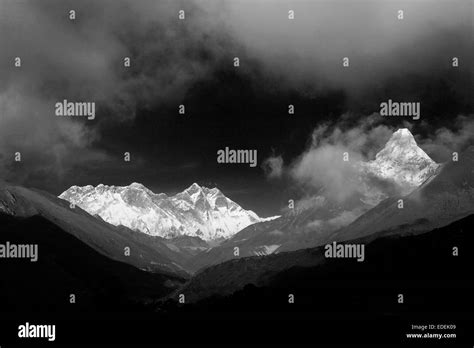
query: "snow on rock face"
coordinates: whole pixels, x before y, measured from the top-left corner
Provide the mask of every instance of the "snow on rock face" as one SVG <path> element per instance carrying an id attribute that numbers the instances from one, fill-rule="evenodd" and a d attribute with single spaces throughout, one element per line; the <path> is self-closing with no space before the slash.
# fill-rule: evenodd
<path id="1" fill-rule="evenodd" d="M 348 223 L 355 219 L 369 209 L 375 206 L 388 197 L 406 196 L 426 181 L 436 177 L 442 166 L 433 161 L 417 144 L 409 129 L 403 128 L 394 132 L 381 150 L 376 154 L 375 159 L 367 161 L 357 160 L 349 163 L 353 167 L 351 173 L 352 177 L 350 183 L 355 185 L 354 193 L 341 202 L 322 190 L 315 196 L 299 201 L 295 211 L 301 215 L 301 222 L 312 219 L 307 226 L 311 228 L 322 227 L 318 224 L 322 221 L 332 224 L 341 222 Z"/>
<path id="2" fill-rule="evenodd" d="M 183 235 L 200 237 L 206 241 L 230 237 L 247 226 L 264 220 L 257 216 L 253 211 L 245 210 L 227 197 L 217 188 L 210 189 L 202 187 L 195 183 L 182 192 L 170 197 L 165 194 L 155 194 L 140 183 L 133 183 L 128 186 L 109 186 L 100 184 L 96 188 L 90 185 L 82 187 L 73 186 L 61 194 L 59 198 L 66 200 L 80 207 L 92 215 L 98 215 L 106 221 L 114 225 L 122 225 L 148 234 L 170 238 Z"/>
<path id="3" fill-rule="evenodd" d="M 374 160 L 361 164 L 366 173 L 372 174 L 379 178 L 392 180 L 397 184 L 404 189 L 404 194 L 408 194 L 426 180 L 435 174 L 440 166 L 429 157 L 417 144 L 409 129 L 404 128 L 396 131 L 389 140 L 381 151 L 377 153 Z"/>

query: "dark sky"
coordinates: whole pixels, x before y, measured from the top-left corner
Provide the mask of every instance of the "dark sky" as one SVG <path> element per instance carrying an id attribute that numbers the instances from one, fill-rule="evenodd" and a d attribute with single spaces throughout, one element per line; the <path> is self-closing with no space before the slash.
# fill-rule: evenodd
<path id="1" fill-rule="evenodd" d="M 365 143 L 359 149 L 368 159 L 398 127 L 409 127 L 427 152 L 438 161 L 445 160 L 449 150 L 461 148 L 471 141 L 473 107 L 472 102 L 472 2 L 459 0 L 407 2 L 399 1 L 181 1 L 116 0 L 84 1 L 23 1 L 1 0 L 0 8 L 0 176 L 6 180 L 58 194 L 72 185 L 100 184 L 121 185 L 140 182 L 156 192 L 176 193 L 196 182 L 205 186 L 217 186 L 230 198 L 262 215 L 275 215 L 288 199 L 304 196 L 308 188 L 290 174 L 314 144 L 314 132 L 324 125 L 333 135 L 335 130 L 344 134 L 358 128 Z M 389 99 L 421 102 L 422 117 L 419 121 L 403 118 L 382 119 L 377 113 L 381 102 Z M 64 100 L 97 102 L 96 120 L 59 118 L 54 115 L 54 103 Z M 216 152 L 226 147 L 237 149 L 258 149 L 258 166 L 216 163 Z M 132 67 L 124 68 L 122 62 L 124 56 L 131 56 Z M 22 68 L 14 68 L 13 58 L 22 57 Z M 350 68 L 342 68 L 342 57 L 350 57 Z M 19 164 L 12 161 L 15 151 L 23 153 Z M 123 162 L 123 152 L 131 152 L 132 162 Z M 459 68 L 451 67 L 451 57 L 459 57 Z M 185 104 L 186 115 L 178 115 L 178 104 Z M 288 104 L 295 104 L 295 115 L 287 115 Z M 72 21 L 67 17 L 70 9 L 75 9 L 77 18 Z M 186 20 L 178 20 L 179 9 L 186 10 Z M 296 11 L 293 22 L 287 19 L 289 9 Z M 240 57 L 240 68 L 233 67 L 233 57 Z M 404 10 L 404 20 L 398 20 L 396 12 Z"/>

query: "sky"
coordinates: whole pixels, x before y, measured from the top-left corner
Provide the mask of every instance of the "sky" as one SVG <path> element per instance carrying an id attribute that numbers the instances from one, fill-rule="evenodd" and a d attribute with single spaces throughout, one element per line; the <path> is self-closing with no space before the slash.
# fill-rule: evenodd
<path id="1" fill-rule="evenodd" d="M 314 134 L 326 130 L 320 137 L 331 137 L 337 131 L 343 146 L 351 148 L 363 159 L 370 160 L 397 128 L 410 128 L 421 147 L 436 161 L 446 161 L 452 150 L 461 150 L 473 142 L 473 2 L 468 0 L 374 1 L 284 1 L 268 0 L 178 1 L 134 0 L 64 1 L 0 0 L 0 178 L 21 185 L 45 190 L 57 195 L 72 185 L 126 185 L 138 181 L 156 192 L 177 193 L 195 182 L 208 187 L 217 186 L 230 198 L 261 215 L 274 215 L 292 199 L 303 197 L 312 190 L 295 175 L 306 154 L 315 149 Z M 417 121 L 401 117 L 383 118 L 378 114 L 380 102 L 389 100 L 421 102 L 421 118 Z M 55 115 L 55 103 L 64 100 L 96 102 L 95 120 L 80 117 L 59 117 Z M 254 168 L 244 164 L 218 164 L 216 152 L 225 148 L 258 150 L 258 165 Z M 315 163 L 314 174 L 332 163 Z M 359 134 L 357 146 L 347 140 L 350 134 Z M 14 57 L 21 57 L 21 67 L 14 67 Z M 131 67 L 124 67 L 123 57 L 130 57 Z M 342 57 L 349 57 L 349 67 L 342 67 Z M 288 115 L 288 104 L 295 105 L 295 114 Z M 459 67 L 453 68 L 452 57 L 459 58 Z M 21 162 L 14 162 L 15 152 L 21 152 Z M 185 105 L 185 115 L 178 113 L 179 104 Z M 185 20 L 178 19 L 179 10 L 185 10 Z M 123 161 L 125 151 L 131 154 L 130 162 Z M 288 20 L 288 10 L 294 10 L 294 20 Z M 239 57 L 240 67 L 234 67 L 234 57 Z M 75 11 L 76 19 L 69 19 L 70 9 Z M 398 18 L 398 10 L 403 10 L 403 20 Z"/>

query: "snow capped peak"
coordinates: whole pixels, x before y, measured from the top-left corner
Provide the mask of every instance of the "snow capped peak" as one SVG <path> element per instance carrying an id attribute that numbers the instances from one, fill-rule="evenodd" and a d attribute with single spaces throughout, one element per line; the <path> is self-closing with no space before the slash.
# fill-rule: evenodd
<path id="1" fill-rule="evenodd" d="M 396 146 L 415 146 L 417 145 L 415 140 L 411 132 L 406 128 L 401 128 L 394 132 L 390 138 L 385 145 L 384 148 L 390 148 Z"/>
<path id="2" fill-rule="evenodd" d="M 401 128 L 394 132 L 391 138 L 391 139 L 398 138 L 410 138 L 414 140 L 414 138 L 412 134 L 408 128 Z"/>
<path id="3" fill-rule="evenodd" d="M 197 236 L 206 240 L 228 238 L 247 226 L 264 220 L 257 216 L 253 211 L 245 210 L 227 197 L 217 188 L 209 189 L 194 183 L 182 192 L 170 197 L 163 193 L 156 194 L 140 183 L 134 182 L 128 186 L 109 186 L 101 184 L 96 187 L 90 185 L 82 187 L 74 186 L 62 193 L 59 197 L 75 204 L 93 215 L 98 215 L 106 221 L 114 225 L 122 225 L 152 235 L 156 235 L 164 237 L 173 237 L 182 235 Z"/>
<path id="4" fill-rule="evenodd" d="M 200 184 L 194 183 L 186 189 L 183 191 L 190 194 L 198 192 L 202 192 L 207 195 L 208 194 L 222 194 L 222 192 L 217 188 L 216 187 L 210 188 L 203 186 L 198 185 Z"/>
<path id="5" fill-rule="evenodd" d="M 411 132 L 406 128 L 402 128 L 393 133 L 392 135 L 385 145 L 383 150 L 376 155 L 381 155 L 388 151 L 392 151 L 403 148 L 405 149 L 408 147 L 418 147 L 416 142 Z"/>
<path id="6" fill-rule="evenodd" d="M 196 183 L 194 183 L 186 189 L 185 192 L 193 192 L 202 191 L 202 187 Z"/>
<path id="7" fill-rule="evenodd" d="M 406 128 L 401 128 L 392 134 L 391 138 L 388 141 L 384 147 L 384 150 L 390 151 L 392 152 L 400 149 L 413 148 L 418 148 L 416 141 L 411 132 Z M 380 151 L 377 155 L 385 153 L 384 151 Z"/>
<path id="8" fill-rule="evenodd" d="M 410 131 L 406 127 L 395 131 L 382 150 L 377 153 L 375 159 L 364 164 L 365 169 L 372 174 L 380 178 L 391 180 L 400 186 L 405 188 L 406 193 L 417 187 L 436 172 L 440 166 L 430 158 L 417 144 L 415 139 Z"/>
<path id="9" fill-rule="evenodd" d="M 393 133 L 393 134 L 382 150 L 376 154 L 376 161 L 380 162 L 385 161 L 397 162 L 401 165 L 414 162 L 419 164 L 422 160 L 430 164 L 434 164 L 435 163 L 417 144 L 411 132 L 407 128 L 402 128 Z"/>

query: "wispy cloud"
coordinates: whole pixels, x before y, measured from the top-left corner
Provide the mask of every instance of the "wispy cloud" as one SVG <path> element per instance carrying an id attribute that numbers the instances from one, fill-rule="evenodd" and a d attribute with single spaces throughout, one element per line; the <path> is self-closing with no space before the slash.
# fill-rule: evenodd
<path id="1" fill-rule="evenodd" d="M 384 192 L 388 194 L 397 194 L 397 187 L 393 182 L 370 176 L 364 177 L 361 182 L 361 172 L 358 163 L 373 160 L 377 152 L 381 150 L 396 129 L 383 123 L 383 118 L 377 114 L 373 114 L 367 117 L 360 118 L 354 123 L 348 115 L 343 115 L 338 122 L 328 123 L 316 127 L 312 133 L 310 145 L 305 151 L 285 167 L 281 158 L 273 156 L 264 160 L 268 168 L 266 172 L 269 178 L 282 177 L 288 177 L 297 184 L 307 188 L 307 197 L 303 197 L 302 204 L 311 203 L 314 198 L 320 192 L 338 202 L 344 202 L 351 199 L 356 195 L 364 195 L 369 190 Z M 461 151 L 466 147 L 474 143 L 474 121 L 473 117 L 458 116 L 450 129 L 443 127 L 430 134 L 425 122 L 414 128 L 419 130 L 421 135 L 416 136 L 419 146 L 438 161 L 442 159 L 449 160 L 453 151 Z M 345 155 L 351 160 L 343 161 Z M 405 125 L 413 128 L 412 124 Z"/>

